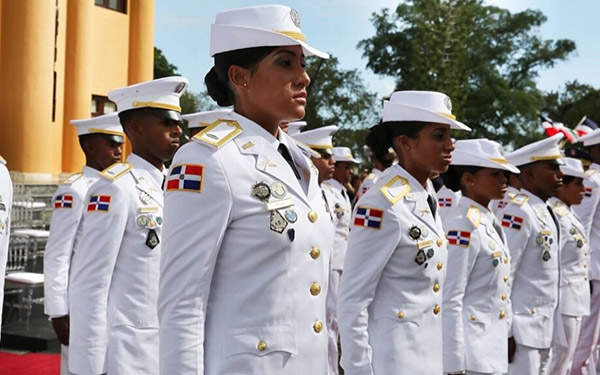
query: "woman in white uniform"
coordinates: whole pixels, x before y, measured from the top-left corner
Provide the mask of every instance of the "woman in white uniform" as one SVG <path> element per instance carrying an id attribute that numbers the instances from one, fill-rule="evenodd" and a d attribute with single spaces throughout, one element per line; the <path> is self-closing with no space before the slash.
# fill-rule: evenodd
<path id="1" fill-rule="evenodd" d="M 334 228 L 317 181 L 317 174 L 309 158 L 312 150 L 300 145 L 278 128 L 281 123 L 304 117 L 309 78 L 304 69 L 304 57 L 310 55 L 329 56 L 307 45 L 300 29 L 300 17 L 295 10 L 279 5 L 266 5 L 220 12 L 211 30 L 211 53 L 216 63 L 205 78 L 210 95 L 221 106 L 233 105 L 233 109 L 198 134 L 175 155 L 165 186 L 164 241 L 158 308 L 160 323 L 160 365 L 162 375 L 273 374 L 327 374 L 326 294 Z"/>
<path id="2" fill-rule="evenodd" d="M 590 245 L 587 238 L 584 226 L 571 206 L 581 204 L 585 191 L 583 181 L 587 178 L 581 161 L 573 158 L 563 157 L 562 161 L 566 164 L 559 167 L 563 175 L 563 184 L 556 197 L 549 198 L 549 202 L 557 216 L 560 226 L 560 262 L 561 272 L 559 309 L 564 335 L 566 342 L 556 340 L 552 343 L 551 358 L 548 374 L 557 375 L 567 375 L 571 373 L 571 368 L 581 328 L 582 317 L 590 314 L 590 285 L 588 281 L 588 269 Z M 561 330 L 559 321 L 556 329 Z"/>
<path id="3" fill-rule="evenodd" d="M 342 347 L 341 363 L 346 375 L 405 375 L 440 375 L 442 371 L 442 323 L 441 318 L 442 288 L 445 277 L 447 252 L 445 237 L 429 177 L 434 172 L 445 172 L 449 165 L 454 147 L 450 135 L 450 128 L 470 130 L 452 116 L 450 98 L 443 93 L 419 91 L 402 91 L 393 93 L 389 101 L 384 101 L 383 122 L 372 128 L 367 139 L 369 148 L 380 152 L 392 146 L 400 161 L 386 170 L 375 185 L 358 201 L 353 216 L 347 252 L 340 284 L 338 315 Z"/>
<path id="4" fill-rule="evenodd" d="M 503 199 L 507 189 L 507 173 L 519 173 L 518 169 L 506 161 L 501 145 L 486 139 L 456 141 L 452 164 L 445 176 L 446 185 L 453 190 L 459 190 L 463 193 L 458 203 L 443 220 L 448 242 L 448 263 L 442 310 L 444 337 L 444 374 L 488 374 L 499 375 L 508 371 L 508 320 L 510 287 L 506 276 L 510 274 L 509 252 L 500 223 L 488 208 L 490 200 Z"/>

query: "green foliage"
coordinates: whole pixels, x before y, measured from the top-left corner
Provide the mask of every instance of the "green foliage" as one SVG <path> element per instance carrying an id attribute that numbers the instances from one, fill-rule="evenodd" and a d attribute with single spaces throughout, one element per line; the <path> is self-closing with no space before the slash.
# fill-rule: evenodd
<path id="1" fill-rule="evenodd" d="M 364 138 L 368 128 L 377 122 L 380 104 L 376 95 L 368 91 L 360 75 L 357 70 L 345 70 L 340 67 L 338 58 L 332 57 L 328 60 L 312 58 L 307 60 L 307 72 L 311 78 L 311 83 L 307 89 L 308 95 L 305 120 L 308 124 L 306 129 L 311 129 L 327 125 L 335 124 L 340 128 L 334 136 L 334 144 L 340 146 L 346 146 L 351 148 L 355 155 L 363 155 Z"/>
<path id="2" fill-rule="evenodd" d="M 386 9 L 373 14 L 372 21 L 376 31 L 374 36 L 358 43 L 368 61 L 367 67 L 377 74 L 390 76 L 396 78 L 396 90 L 430 90 L 444 92 L 452 98 L 453 110 L 458 119 L 474 128 L 471 133 L 457 132 L 456 137 L 485 137 L 518 147 L 542 136 L 540 122 L 536 119 L 544 99 L 543 93 L 537 88 L 535 80 L 540 69 L 551 68 L 559 61 L 566 59 L 575 49 L 575 43 L 569 40 L 543 40 L 537 29 L 546 21 L 546 17 L 539 11 L 534 10 L 512 13 L 505 9 L 484 5 L 483 0 L 406 0 L 399 5 L 393 13 Z"/>
<path id="3" fill-rule="evenodd" d="M 155 79 L 179 75 L 177 72 L 177 67 L 169 62 L 160 49 L 154 46 L 154 69 L 153 74 Z"/>
<path id="4" fill-rule="evenodd" d="M 592 120 L 597 123 L 600 121 L 600 91 L 587 84 L 582 84 L 577 81 L 568 82 L 562 90 L 548 93 L 545 98 L 545 104 L 543 112 L 548 114 L 549 117 L 556 121 L 562 122 L 568 127 L 574 128 L 584 116 L 588 116 Z"/>

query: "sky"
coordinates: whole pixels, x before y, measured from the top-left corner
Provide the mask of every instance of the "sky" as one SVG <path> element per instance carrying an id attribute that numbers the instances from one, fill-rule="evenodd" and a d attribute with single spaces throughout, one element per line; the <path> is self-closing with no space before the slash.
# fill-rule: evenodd
<path id="1" fill-rule="evenodd" d="M 178 73 L 190 79 L 190 90 L 195 93 L 204 90 L 204 77 L 213 64 L 213 59 L 209 55 L 210 25 L 219 11 L 246 6 L 279 3 L 296 9 L 301 16 L 303 33 L 307 36 L 308 43 L 337 57 L 342 69 L 358 69 L 366 83 L 369 90 L 376 93 L 381 97 L 389 96 L 394 87 L 393 78 L 376 76 L 366 68 L 367 60 L 362 57 L 362 51 L 357 49 L 357 43 L 361 40 L 371 37 L 375 31 L 370 20 L 372 13 L 384 8 L 395 9 L 400 0 L 245 0 L 156 0 L 155 45 L 160 48 L 171 63 L 178 67 Z M 558 91 L 566 82 L 576 80 L 600 88 L 600 45 L 598 38 L 600 31 L 595 27 L 600 9 L 600 0 L 486 0 L 486 3 L 518 12 L 528 8 L 540 10 L 549 18 L 539 31 L 544 39 L 570 39 L 576 42 L 577 50 L 568 60 L 557 64 L 554 68 L 541 71 L 537 86 L 546 91 Z"/>

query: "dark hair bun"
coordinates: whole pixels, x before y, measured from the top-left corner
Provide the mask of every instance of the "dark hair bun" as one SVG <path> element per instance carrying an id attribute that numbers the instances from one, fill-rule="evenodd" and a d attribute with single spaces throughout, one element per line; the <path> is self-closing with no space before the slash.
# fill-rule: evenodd
<path id="1" fill-rule="evenodd" d="M 440 175 L 443 181 L 445 186 L 452 191 L 457 192 L 461 190 L 461 185 L 460 181 L 462 174 L 455 165 L 450 165 L 447 171 Z"/>
<path id="2" fill-rule="evenodd" d="M 230 97 L 228 87 L 220 81 L 218 77 L 214 67 L 213 66 L 209 72 L 206 75 L 204 80 L 209 94 L 217 103 L 220 107 L 225 107 L 233 105 L 233 103 Z"/>
<path id="3" fill-rule="evenodd" d="M 391 146 L 391 138 L 388 133 L 386 126 L 381 123 L 372 127 L 366 137 L 365 143 L 369 148 L 377 160 L 382 160 L 388 153 L 388 151 Z"/>

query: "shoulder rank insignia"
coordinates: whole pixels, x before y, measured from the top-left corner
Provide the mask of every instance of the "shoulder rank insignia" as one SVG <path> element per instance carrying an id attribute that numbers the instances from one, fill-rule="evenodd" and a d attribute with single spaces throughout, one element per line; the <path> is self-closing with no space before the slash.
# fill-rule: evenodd
<path id="1" fill-rule="evenodd" d="M 518 193 L 520 194 L 516 194 L 514 197 L 510 198 L 511 202 L 519 206 L 521 206 L 529 200 L 529 197 L 526 195 L 522 194 Z"/>
<path id="2" fill-rule="evenodd" d="M 472 205 L 471 205 L 468 210 L 466 216 L 471 223 L 473 224 L 474 228 L 477 228 L 481 220 L 481 214 L 478 208 Z"/>
<path id="3" fill-rule="evenodd" d="M 1 156 L 0 157 L 0 164 L 4 165 L 6 164 L 6 160 Z"/>
<path id="4" fill-rule="evenodd" d="M 192 139 L 194 140 L 210 146 L 216 149 L 218 149 L 230 141 L 243 132 L 242 128 L 237 121 L 229 119 L 218 119 L 197 134 Z"/>
<path id="5" fill-rule="evenodd" d="M 64 184 L 66 184 L 70 185 L 79 179 L 83 176 L 83 173 L 77 173 L 68 177 L 64 182 Z"/>
<path id="6" fill-rule="evenodd" d="M 374 173 L 370 173 L 365 179 L 366 180 L 374 180 L 376 179 L 376 175 Z"/>
<path id="7" fill-rule="evenodd" d="M 66 194 L 62 194 L 57 196 L 54 202 L 54 207 L 55 209 L 62 208 L 72 208 L 73 206 L 73 195 Z"/>
<path id="8" fill-rule="evenodd" d="M 566 205 L 562 202 L 557 200 L 553 206 L 553 210 L 558 216 L 563 217 L 567 215 L 568 213 L 568 209 Z"/>
<path id="9" fill-rule="evenodd" d="M 447 237 L 448 243 L 451 245 L 456 245 L 466 247 L 468 247 L 470 243 L 471 232 L 458 230 L 452 230 L 448 232 Z"/>
<path id="10" fill-rule="evenodd" d="M 108 212 L 110 207 L 111 197 L 110 195 L 95 195 L 90 197 L 90 200 L 87 207 L 87 212 Z"/>
<path id="11" fill-rule="evenodd" d="M 376 229 L 380 229 L 382 224 L 383 218 L 383 211 L 377 209 L 359 206 L 356 211 L 356 214 L 354 220 L 354 225 L 362 227 Z"/>
<path id="12" fill-rule="evenodd" d="M 114 180 L 122 176 L 132 168 L 131 164 L 126 162 L 119 162 L 110 166 L 104 170 L 99 173 L 99 175 L 109 180 Z"/>
<path id="13" fill-rule="evenodd" d="M 506 214 L 504 214 L 502 220 L 501 225 L 504 227 L 520 230 L 522 228 L 523 222 L 523 218 Z"/>
<path id="14" fill-rule="evenodd" d="M 186 191 L 199 193 L 202 191 L 203 181 L 204 166 L 199 164 L 180 164 L 172 167 L 167 178 L 165 189 L 165 191 Z"/>
<path id="15" fill-rule="evenodd" d="M 384 196 L 393 204 L 394 204 L 404 197 L 411 189 L 409 181 L 405 178 L 400 176 L 401 175 L 396 175 L 380 189 Z"/>
<path id="16" fill-rule="evenodd" d="M 592 196 L 593 189 L 589 187 L 586 187 L 584 191 L 584 198 L 591 198 Z"/>

